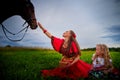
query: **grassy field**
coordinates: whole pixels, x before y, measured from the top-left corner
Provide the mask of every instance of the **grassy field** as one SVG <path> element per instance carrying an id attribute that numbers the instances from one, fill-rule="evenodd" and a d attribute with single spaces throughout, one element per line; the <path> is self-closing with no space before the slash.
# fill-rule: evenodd
<path id="1" fill-rule="evenodd" d="M 21 48 L 0 48 L 0 78 L 4 80 L 43 80 L 41 76 L 40 75 L 40 70 L 45 69 L 51 69 L 57 67 L 58 63 L 61 58 L 61 54 L 57 53 L 56 51 L 47 49 L 33 49 L 27 48 L 29 49 Z M 113 63 L 113 64 L 115 67 L 120 69 L 120 52 L 110 52 L 112 57 Z M 92 54 L 96 51 L 82 51 L 82 56 L 79 58 L 86 62 L 91 64 L 91 60 Z M 49 79 L 53 80 L 55 79 L 51 78 Z"/>

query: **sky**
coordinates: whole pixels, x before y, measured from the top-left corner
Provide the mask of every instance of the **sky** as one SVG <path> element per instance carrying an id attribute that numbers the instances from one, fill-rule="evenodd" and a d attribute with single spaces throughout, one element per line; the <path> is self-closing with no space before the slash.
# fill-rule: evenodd
<path id="1" fill-rule="evenodd" d="M 35 14 L 38 21 L 53 35 L 60 38 L 64 38 L 62 36 L 63 32 L 67 31 L 68 30 L 72 30 L 76 33 L 77 37 L 76 38 L 81 48 L 91 48 L 96 46 L 96 44 L 102 43 L 108 45 L 108 47 L 120 47 L 120 0 L 31 0 L 35 8 Z M 13 42 L 7 39 L 3 33 L 1 25 L 0 26 L 0 46 L 4 47 L 4 46 L 8 45 L 15 46 L 34 47 L 52 48 L 51 41 L 42 31 L 39 27 L 35 30 L 32 30 L 29 28 L 23 40 L 17 42 Z M 25 22 L 24 21 L 20 16 L 16 15 L 14 16 L 13 16 L 4 21 L 3 24 L 12 32 L 17 32 L 24 27 L 21 25 Z M 10 35 L 8 34 L 11 39 L 17 39 L 21 38 L 24 33 L 24 32 L 17 35 L 16 36 Z"/>

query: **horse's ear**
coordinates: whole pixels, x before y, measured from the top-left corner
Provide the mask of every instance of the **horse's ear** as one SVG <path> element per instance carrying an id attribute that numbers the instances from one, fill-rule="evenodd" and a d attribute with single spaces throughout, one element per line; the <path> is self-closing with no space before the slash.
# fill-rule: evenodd
<path id="1" fill-rule="evenodd" d="M 32 1 L 30 0 L 20 0 L 25 3 L 30 3 Z"/>

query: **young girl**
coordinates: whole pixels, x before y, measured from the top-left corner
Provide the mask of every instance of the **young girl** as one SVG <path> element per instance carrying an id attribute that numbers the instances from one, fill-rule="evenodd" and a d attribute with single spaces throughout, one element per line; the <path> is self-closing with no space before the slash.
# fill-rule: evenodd
<path id="1" fill-rule="evenodd" d="M 80 48 L 76 40 L 76 36 L 74 32 L 71 30 L 64 32 L 63 35 L 64 39 L 61 39 L 56 37 L 52 35 L 38 22 L 38 25 L 43 31 L 51 40 L 52 45 L 55 50 L 62 54 L 62 57 L 60 61 L 59 62 L 59 66 L 57 68 L 50 70 L 42 70 L 41 73 L 42 71 L 42 76 L 46 77 L 49 76 L 56 76 L 62 78 L 72 78 L 70 79 L 84 78 L 88 77 L 88 72 L 91 68 L 91 65 L 90 65 L 86 63 L 81 60 L 80 59 L 81 51 L 80 53 Z"/>
<path id="2" fill-rule="evenodd" d="M 92 69 L 94 70 L 98 70 L 102 71 L 107 74 L 107 73 L 111 72 L 113 68 L 112 64 L 112 60 L 110 55 L 108 47 L 104 44 L 97 44 L 96 47 L 96 53 L 92 55 L 94 56 L 92 57 L 93 63 L 92 61 L 93 66 Z"/>

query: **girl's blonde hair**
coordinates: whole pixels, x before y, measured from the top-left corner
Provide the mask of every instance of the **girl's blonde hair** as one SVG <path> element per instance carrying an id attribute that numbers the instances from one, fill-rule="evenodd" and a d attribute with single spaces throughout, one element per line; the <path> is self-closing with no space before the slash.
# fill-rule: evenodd
<path id="1" fill-rule="evenodd" d="M 103 44 L 99 44 L 95 45 L 100 47 L 100 54 L 101 52 L 103 59 L 104 57 L 104 61 L 105 67 L 108 67 L 106 68 L 110 67 L 111 63 L 110 61 L 111 57 L 110 55 L 109 48 L 108 49 L 107 45 Z M 95 58 L 94 59 L 98 57 L 98 56 L 99 55 L 95 54 Z"/>

